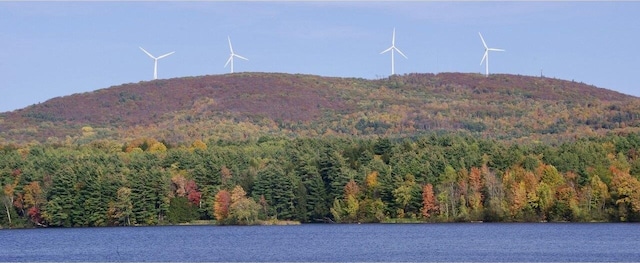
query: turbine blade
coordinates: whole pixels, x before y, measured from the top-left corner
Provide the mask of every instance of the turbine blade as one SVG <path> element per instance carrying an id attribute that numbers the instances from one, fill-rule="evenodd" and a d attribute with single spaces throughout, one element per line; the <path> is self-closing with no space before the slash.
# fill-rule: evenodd
<path id="1" fill-rule="evenodd" d="M 395 28 L 393 28 L 392 42 L 392 46 L 396 45 L 395 44 Z"/>
<path id="2" fill-rule="evenodd" d="M 488 47 L 480 32 L 479 31 L 479 35 L 482 41 L 483 45 L 485 48 L 486 49 L 488 49 Z"/>
<path id="3" fill-rule="evenodd" d="M 174 51 L 175 52 L 171 52 L 160 56 L 156 59 L 160 59 L 168 56 L 176 52 Z"/>
<path id="4" fill-rule="evenodd" d="M 400 54 L 407 59 L 409 58 L 403 54 L 399 49 L 394 47 L 395 50 Z"/>
<path id="5" fill-rule="evenodd" d="M 487 50 L 494 51 L 505 51 L 507 50 L 501 49 L 490 48 Z"/>
<path id="6" fill-rule="evenodd" d="M 392 46 L 391 47 L 385 50 L 380 53 L 381 54 L 385 53 L 395 48 L 396 47 Z"/>
<path id="7" fill-rule="evenodd" d="M 150 57 L 154 59 L 156 59 L 156 58 L 144 49 L 141 47 L 139 47 L 140 49 Z"/>
<path id="8" fill-rule="evenodd" d="M 232 55 L 241 59 L 248 60 L 248 59 L 242 56 L 235 54 Z"/>
<path id="9" fill-rule="evenodd" d="M 481 66 L 483 62 L 484 62 L 488 55 L 488 51 L 485 51 L 482 59 L 480 63 Z"/>
<path id="10" fill-rule="evenodd" d="M 226 68 L 229 63 L 233 60 L 233 55 L 231 55 L 227 61 L 224 66 Z"/>
<path id="11" fill-rule="evenodd" d="M 229 36 L 228 35 L 228 40 L 230 51 L 232 54 L 234 53 L 232 47 L 231 41 Z"/>

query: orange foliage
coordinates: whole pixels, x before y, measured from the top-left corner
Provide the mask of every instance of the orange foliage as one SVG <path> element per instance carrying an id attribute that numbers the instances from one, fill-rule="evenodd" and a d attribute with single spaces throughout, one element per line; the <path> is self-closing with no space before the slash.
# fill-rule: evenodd
<path id="1" fill-rule="evenodd" d="M 217 221 L 222 221 L 228 218 L 229 214 L 229 209 L 231 202 L 231 197 L 230 193 L 226 190 L 221 190 L 215 195 L 214 206 L 214 215 Z"/>
<path id="2" fill-rule="evenodd" d="M 423 195 L 422 193 L 423 201 L 422 214 L 425 218 L 429 218 L 432 214 L 432 213 L 436 212 L 438 208 L 437 206 L 432 184 L 426 184 L 423 188 Z"/>
<path id="3" fill-rule="evenodd" d="M 359 193 L 359 187 L 357 183 L 352 179 L 345 185 L 344 189 L 345 199 L 345 200 L 351 197 L 356 198 Z"/>
<path id="4" fill-rule="evenodd" d="M 42 223 L 41 209 L 40 208 L 46 201 L 45 197 L 40 186 L 39 182 L 32 182 L 24 187 L 24 207 L 27 208 L 27 213 L 31 219 L 34 223 L 38 224 Z"/>
<path id="5" fill-rule="evenodd" d="M 469 174 L 469 207 L 473 210 L 477 210 L 482 208 L 483 195 L 482 194 L 483 183 L 481 175 L 481 170 L 476 167 L 472 167 Z"/>
<path id="6" fill-rule="evenodd" d="M 623 171 L 611 165 L 610 169 L 613 174 L 613 176 L 611 184 L 612 192 L 614 192 L 614 196 L 616 204 L 623 209 L 630 208 L 631 211 L 636 213 L 640 212 L 640 181 L 630 175 L 628 171 Z"/>
<path id="7" fill-rule="evenodd" d="M 524 182 L 513 181 L 513 183 L 510 190 L 512 199 L 511 198 L 510 214 L 515 218 L 522 210 L 525 206 L 527 202 L 527 198 L 525 184 Z"/>

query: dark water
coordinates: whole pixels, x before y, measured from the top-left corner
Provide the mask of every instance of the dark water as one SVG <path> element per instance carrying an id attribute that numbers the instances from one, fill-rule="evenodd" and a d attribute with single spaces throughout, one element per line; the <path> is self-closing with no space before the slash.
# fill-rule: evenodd
<path id="1" fill-rule="evenodd" d="M 427 262 L 443 261 L 468 262 L 472 261 L 493 262 L 515 261 L 520 262 L 621 262 L 640 261 L 640 224 L 506 224 L 470 223 L 466 224 L 384 224 L 338 225 L 318 224 L 294 226 L 180 226 L 54 229 L 0 230 L 0 261 L 215 261 L 265 261 L 378 262 L 382 261 Z"/>

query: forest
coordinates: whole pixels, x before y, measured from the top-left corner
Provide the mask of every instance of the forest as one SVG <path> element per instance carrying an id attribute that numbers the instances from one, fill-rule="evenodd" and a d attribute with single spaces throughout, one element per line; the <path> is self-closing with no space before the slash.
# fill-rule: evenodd
<path id="1" fill-rule="evenodd" d="M 435 133 L 401 137 L 349 137 L 327 136 L 313 138 L 269 136 L 243 140 L 195 140 L 182 145 L 145 137 L 127 141 L 95 140 L 85 144 L 64 143 L 52 144 L 0 144 L 0 201 L 0 227 L 5 228 L 111 226 L 178 224 L 205 220 L 219 224 L 252 224 L 272 220 L 291 220 L 306 223 L 443 222 L 627 222 L 640 221 L 640 133 L 610 133 L 605 136 L 587 136 L 555 143 L 503 141 L 460 133 Z"/>
<path id="2" fill-rule="evenodd" d="M 484 75 L 465 73 L 414 73 L 373 80 L 276 73 L 238 73 L 230 74 L 190 77 L 125 84 L 89 92 L 56 98 L 12 112 L 0 113 L 0 144 L 20 144 L 34 142 L 51 144 L 68 143 L 84 144 L 101 139 L 125 142 L 141 138 L 154 138 L 174 144 L 179 144 L 197 139 L 204 141 L 215 140 L 243 140 L 265 136 L 310 137 L 332 136 L 383 137 L 413 136 L 436 131 L 447 132 L 465 131 L 476 136 L 506 140 L 518 139 L 546 141 L 601 135 L 611 131 L 640 132 L 640 104 L 638 98 L 583 83 L 550 78 L 501 74 Z"/>
<path id="3" fill-rule="evenodd" d="M 373 80 L 276 73 L 240 73 L 179 78 L 132 83 L 56 98 L 15 111 L 0 113 L 0 228 L 112 226 L 178 224 L 260 224 L 284 222 L 319 223 L 466 222 L 640 222 L 640 104 L 638 98 L 583 83 L 544 77 L 495 74 L 488 77 L 471 73 L 408 74 Z"/>

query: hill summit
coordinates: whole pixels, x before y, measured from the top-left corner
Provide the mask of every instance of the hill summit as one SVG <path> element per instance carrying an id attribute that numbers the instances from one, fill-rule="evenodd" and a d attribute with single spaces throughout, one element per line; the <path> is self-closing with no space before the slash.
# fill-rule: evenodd
<path id="1" fill-rule="evenodd" d="M 640 100 L 635 97 L 577 82 L 538 77 L 497 74 L 486 77 L 480 74 L 454 73 L 393 75 L 387 78 L 374 80 L 277 73 L 236 73 L 230 74 L 180 78 L 125 84 L 95 91 L 56 98 L 18 110 L 0 114 L 0 143 L 51 142 L 69 140 L 79 143 L 105 139 L 122 141 L 145 137 L 176 143 L 213 139 L 239 140 L 266 135 L 296 137 L 329 135 L 358 136 L 410 136 L 421 133 L 438 132 L 466 132 L 497 139 L 508 139 L 576 136 L 615 131 L 637 130 L 640 126 Z"/>

